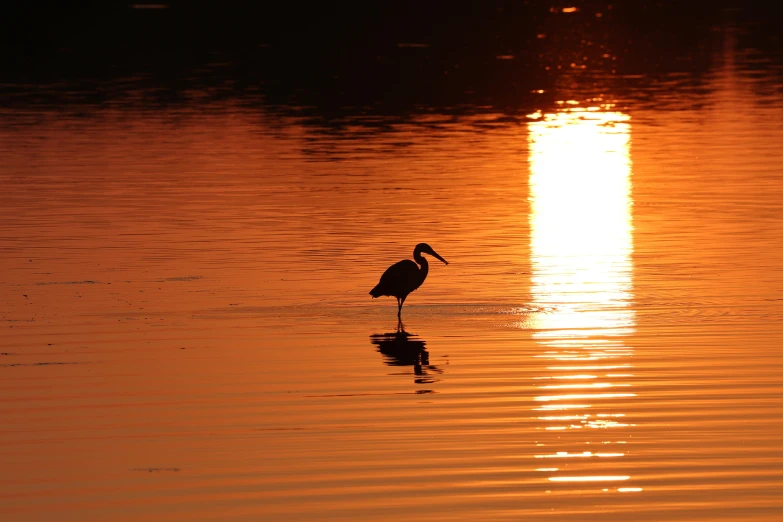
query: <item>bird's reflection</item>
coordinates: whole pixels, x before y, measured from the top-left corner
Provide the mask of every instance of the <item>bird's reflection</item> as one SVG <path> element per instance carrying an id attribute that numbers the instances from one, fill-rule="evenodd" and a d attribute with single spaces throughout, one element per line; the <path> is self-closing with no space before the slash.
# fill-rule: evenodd
<path id="1" fill-rule="evenodd" d="M 433 375 L 442 373 L 441 369 L 429 363 L 429 353 L 425 347 L 426 342 L 414 334 L 407 333 L 400 321 L 395 332 L 380 334 L 374 334 L 370 336 L 371 342 L 384 357 L 384 362 L 390 366 L 413 366 L 415 376 L 414 383 L 419 384 L 427 384 L 435 382 Z"/>

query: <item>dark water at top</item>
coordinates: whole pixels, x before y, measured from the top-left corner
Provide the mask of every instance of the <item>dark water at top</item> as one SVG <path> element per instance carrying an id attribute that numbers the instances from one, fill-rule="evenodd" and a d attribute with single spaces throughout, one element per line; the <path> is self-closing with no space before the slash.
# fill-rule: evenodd
<path id="1" fill-rule="evenodd" d="M 256 7 L 239 12 L 177 4 L 151 10 L 111 4 L 101 10 L 21 10 L 42 26 L 5 32 L 0 154 L 0 517 L 4 520 L 705 520 L 777 521 L 783 512 L 783 445 L 780 441 L 783 296 L 783 97 L 780 41 L 762 4 L 709 6 L 635 3 L 513 4 L 450 10 L 404 2 L 349 10 Z M 399 326 L 394 299 L 367 295 L 387 266 L 410 255 L 421 240 L 430 243 L 450 264 L 432 260 L 426 283 L 408 297 Z M 60 18 L 67 29 L 44 30 Z"/>

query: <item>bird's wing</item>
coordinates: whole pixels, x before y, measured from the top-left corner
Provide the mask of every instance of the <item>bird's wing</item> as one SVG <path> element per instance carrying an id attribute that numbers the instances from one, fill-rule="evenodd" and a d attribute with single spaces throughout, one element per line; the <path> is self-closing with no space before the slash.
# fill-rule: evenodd
<path id="1" fill-rule="evenodd" d="M 418 265 L 414 262 L 410 260 L 403 260 L 390 266 L 382 275 L 380 281 L 382 282 L 396 280 L 401 280 L 413 277 L 418 275 L 419 269 Z"/>
<path id="2" fill-rule="evenodd" d="M 421 283 L 420 279 L 419 266 L 414 262 L 410 260 L 404 260 L 390 266 L 382 275 L 378 286 L 383 290 L 383 295 L 406 295 L 416 289 Z"/>

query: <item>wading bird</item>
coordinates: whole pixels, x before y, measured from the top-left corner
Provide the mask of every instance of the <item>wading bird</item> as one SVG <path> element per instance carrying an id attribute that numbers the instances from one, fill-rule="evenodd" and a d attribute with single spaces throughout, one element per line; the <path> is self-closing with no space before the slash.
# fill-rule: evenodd
<path id="1" fill-rule="evenodd" d="M 403 260 L 390 266 L 382 275 L 379 282 L 369 293 L 374 298 L 382 296 L 393 296 L 397 298 L 398 306 L 398 319 L 401 319 L 401 309 L 407 296 L 423 283 L 428 273 L 428 263 L 421 253 L 425 253 L 433 256 L 445 264 L 449 263 L 439 255 L 427 243 L 421 243 L 415 246 L 413 257 L 416 262 L 409 260 Z"/>

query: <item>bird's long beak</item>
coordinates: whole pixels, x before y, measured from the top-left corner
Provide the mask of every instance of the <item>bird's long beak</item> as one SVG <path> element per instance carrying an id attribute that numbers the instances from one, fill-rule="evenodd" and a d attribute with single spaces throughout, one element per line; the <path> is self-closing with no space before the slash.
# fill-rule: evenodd
<path id="1" fill-rule="evenodd" d="M 441 261 L 445 264 L 448 265 L 448 262 L 433 250 L 431 252 L 432 255 Z"/>

